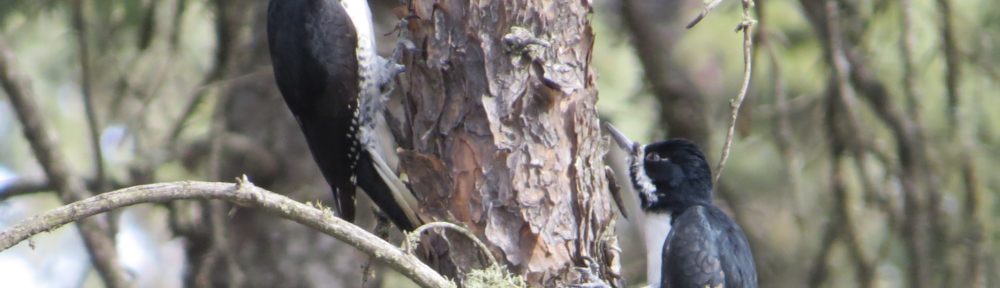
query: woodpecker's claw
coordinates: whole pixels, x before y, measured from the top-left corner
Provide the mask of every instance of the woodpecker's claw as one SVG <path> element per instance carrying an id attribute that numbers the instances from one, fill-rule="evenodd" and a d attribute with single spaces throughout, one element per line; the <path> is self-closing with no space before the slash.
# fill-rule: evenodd
<path id="1" fill-rule="evenodd" d="M 614 172 L 611 167 L 605 165 L 605 172 L 606 178 L 608 182 L 610 191 L 613 199 L 619 211 L 625 219 L 628 219 L 629 217 L 625 208 L 624 202 L 621 195 L 621 190 L 619 186 L 615 177 Z"/>

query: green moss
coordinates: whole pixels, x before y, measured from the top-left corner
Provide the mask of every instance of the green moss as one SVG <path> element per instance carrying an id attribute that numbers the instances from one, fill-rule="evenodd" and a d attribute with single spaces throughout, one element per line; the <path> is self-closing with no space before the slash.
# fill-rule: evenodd
<path id="1" fill-rule="evenodd" d="M 480 288 L 491 287 L 504 288 L 527 287 L 527 286 L 524 280 L 521 276 L 512 274 L 503 266 L 495 264 L 485 269 L 479 269 L 470 271 L 469 273 L 465 275 L 464 287 L 473 288 Z"/>

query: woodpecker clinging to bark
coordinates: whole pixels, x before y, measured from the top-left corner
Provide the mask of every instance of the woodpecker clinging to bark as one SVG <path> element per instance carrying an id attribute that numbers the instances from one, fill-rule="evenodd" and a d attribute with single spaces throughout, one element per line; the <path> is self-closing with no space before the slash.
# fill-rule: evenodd
<path id="1" fill-rule="evenodd" d="M 385 97 L 380 88 L 390 83 L 395 75 L 402 71 L 401 66 L 377 56 L 371 13 L 365 0 L 271 0 L 268 9 L 268 40 L 275 79 L 288 107 L 295 116 L 316 162 L 333 190 L 337 210 L 341 217 L 349 221 L 354 218 L 355 188 L 363 189 L 373 201 L 400 229 L 411 230 L 421 222 L 415 213 L 416 200 L 396 173 L 398 162 L 395 150 L 395 142 L 384 119 Z"/>
<path id="2" fill-rule="evenodd" d="M 633 142 L 611 125 L 606 126 L 617 143 L 629 153 L 628 165 L 630 179 L 639 196 L 641 207 L 645 215 L 644 231 L 647 253 L 647 279 L 652 287 L 686 288 L 691 287 L 757 287 L 757 276 L 749 244 L 741 228 L 722 211 L 712 204 L 712 177 L 710 167 L 700 149 L 690 141 L 677 139 L 645 145 Z"/>

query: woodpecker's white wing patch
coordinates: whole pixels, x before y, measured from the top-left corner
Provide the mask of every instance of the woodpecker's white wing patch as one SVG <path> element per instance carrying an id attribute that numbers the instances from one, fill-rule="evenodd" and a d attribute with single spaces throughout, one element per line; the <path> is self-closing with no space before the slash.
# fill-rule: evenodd
<path id="1" fill-rule="evenodd" d="M 366 0 L 338 0 L 340 4 L 348 14 L 354 26 L 359 42 L 358 49 L 368 51 L 374 52 L 375 43 L 372 17 L 370 9 Z"/>

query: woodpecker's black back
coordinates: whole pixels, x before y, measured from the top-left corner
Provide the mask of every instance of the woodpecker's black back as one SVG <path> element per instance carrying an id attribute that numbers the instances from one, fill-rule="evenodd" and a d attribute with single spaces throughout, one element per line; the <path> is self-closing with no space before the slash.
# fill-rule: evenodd
<path id="1" fill-rule="evenodd" d="M 660 284 L 664 287 L 678 288 L 695 287 L 757 287 L 756 273 L 750 248 L 743 231 L 724 213 L 712 204 L 712 177 L 709 165 L 700 149 L 689 141 L 680 139 L 655 143 L 643 147 L 643 171 L 655 188 L 655 192 L 640 196 L 645 212 L 658 214 L 669 213 L 672 219 L 670 231 L 662 247 L 661 252 L 647 257 L 662 257 Z M 643 183 L 636 183 L 636 187 L 641 187 Z"/>
<path id="2" fill-rule="evenodd" d="M 355 214 L 355 193 L 356 185 L 361 187 L 382 210 L 386 212 L 398 227 L 405 230 L 413 229 L 413 225 L 393 198 L 392 193 L 376 172 L 370 152 L 360 143 L 359 107 L 364 88 L 363 79 L 359 72 L 358 51 L 358 32 L 348 14 L 337 0 L 273 0 L 269 2 L 268 21 L 268 39 L 274 75 L 280 91 L 299 124 L 314 158 L 327 182 L 332 186 L 337 211 L 344 220 L 352 221 Z"/>
<path id="3" fill-rule="evenodd" d="M 663 246 L 663 260 L 661 287 L 757 287 L 756 273 L 749 245 L 742 230 L 719 209 L 711 205 L 697 205 L 688 208 L 673 221 L 674 225 Z"/>

